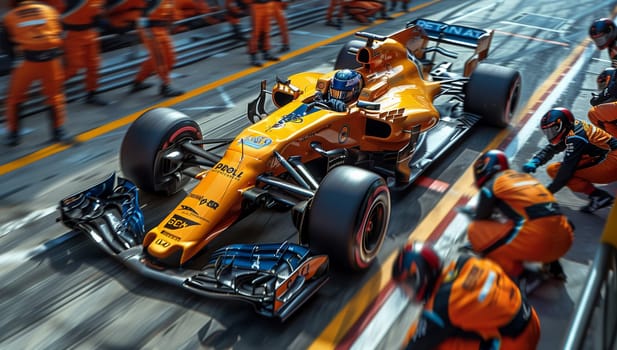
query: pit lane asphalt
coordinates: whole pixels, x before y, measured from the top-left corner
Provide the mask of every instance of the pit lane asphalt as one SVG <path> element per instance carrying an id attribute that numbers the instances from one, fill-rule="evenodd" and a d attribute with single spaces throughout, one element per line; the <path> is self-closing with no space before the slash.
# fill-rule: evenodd
<path id="1" fill-rule="evenodd" d="M 119 344 L 123 347 L 176 348 L 200 346 L 250 348 L 282 345 L 271 339 L 263 339 L 264 327 L 268 328 L 268 334 L 276 334 L 287 339 L 292 332 L 295 337 L 286 347 L 303 347 L 319 334 L 320 327 L 310 322 L 339 309 L 336 300 L 349 300 L 350 295 L 356 295 L 356 306 L 371 303 L 374 285 L 365 284 L 366 278 L 343 278 L 324 289 L 315 301 L 309 303 L 288 327 L 259 319 L 244 305 L 216 305 L 145 280 L 125 271 L 82 238 L 76 238 L 68 248 L 58 247 L 46 254 L 17 267 L 3 266 L 8 276 L 3 298 L 14 296 L 16 301 L 24 290 L 31 290 L 21 302 L 41 307 L 40 311 L 24 312 L 22 305 L 8 305 L 9 300 L 2 300 L 3 308 L 10 317 L 11 325 L 2 328 L 13 332 L 13 337 L 3 338 L 0 344 L 26 344 L 29 330 L 36 332 L 53 346 L 59 348 L 73 341 L 83 347 L 95 344 L 110 346 Z M 28 209 L 27 204 L 55 203 L 61 193 L 66 194 L 82 188 L 96 176 L 97 170 L 117 169 L 115 154 L 126 123 L 113 132 L 105 133 L 58 155 L 43 159 L 2 176 L 5 209 L 0 215 L 31 215 L 37 211 Z M 226 107 L 222 92 L 238 92 L 242 96 L 255 96 L 259 73 L 251 70 L 254 78 L 251 86 L 240 83 L 217 87 L 218 96 L 208 95 L 208 106 L 183 102 L 178 105 L 190 114 L 207 120 L 202 124 L 221 126 L 223 133 L 238 130 L 246 123 L 230 121 L 216 114 L 228 109 L 233 116 L 236 110 Z M 395 243 L 395 236 L 399 238 L 429 212 L 444 211 L 440 207 L 434 208 L 445 191 L 412 192 L 404 203 L 413 207 L 397 212 L 397 216 L 406 218 L 393 223 L 385 252 L 391 252 Z M 482 128 L 478 133 L 488 135 L 466 142 L 461 152 L 455 152 L 447 164 L 438 164 L 427 176 L 448 184 L 453 182 L 453 174 L 460 174 L 496 132 Z M 490 58 L 514 67 L 528 63 L 532 68 L 523 72 L 526 85 L 524 101 L 530 99 L 533 88 L 547 76 L 546 67 L 556 67 L 563 57 L 551 58 L 537 66 L 503 50 L 505 43 L 496 37 Z M 348 306 L 334 317 L 326 333 L 319 338 L 325 344 L 342 339 L 361 311 Z M 13 246 L 21 247 L 46 242 L 34 234 L 53 224 L 39 220 L 34 225 L 19 229 L 3 239 L 7 251 Z M 114 110 L 136 110 L 156 99 L 154 90 L 138 96 L 147 96 L 143 101 L 135 98 L 119 99 L 113 106 Z M 115 117 L 96 114 L 101 110 L 92 107 L 71 105 L 83 118 L 84 130 L 90 130 L 94 121 Z M 287 215 L 275 219 L 258 219 L 242 225 L 243 229 L 274 222 L 280 224 L 269 229 L 290 234 Z M 215 63 L 233 69 L 246 67 L 246 55 L 239 51 L 233 60 L 228 55 Z M 295 56 L 300 61 L 284 63 L 291 73 L 315 57 L 307 52 Z M 463 12 L 464 4 L 429 10 L 470 13 L 491 3 L 477 3 L 470 11 Z M 23 184 L 28 181 L 45 183 L 29 197 L 34 203 L 25 203 L 21 196 L 31 184 Z M 402 26 L 394 21 L 380 24 L 375 29 L 388 33 Z M 17 153 L 36 149 L 41 145 L 30 142 L 17 149 L 15 153 L 1 155 L 11 158 Z M 317 56 L 335 57 L 336 48 L 319 47 Z M 326 35 L 339 32 L 328 28 L 310 28 L 311 34 Z M 55 165 L 69 170 L 66 180 L 58 180 L 60 175 L 53 172 Z M 36 125 L 40 134 L 32 138 L 38 142 L 46 139 L 46 129 Z M 581 28 L 590 20 L 588 15 L 573 19 Z M 127 318 L 123 310 L 130 310 L 140 316 L 135 322 Z M 245 101 L 230 95 L 240 111 Z M 177 74 L 192 74 L 204 68 L 191 70 L 178 70 Z M 346 290 L 345 286 L 362 286 L 358 293 Z M 23 235 L 18 243 L 7 241 L 14 235 Z M 176 82 L 189 86 L 187 79 L 179 77 Z M 31 338 L 32 344 L 45 344 L 37 337 Z M 387 273 L 378 273 L 380 280 L 388 280 Z M 27 323 L 32 325 L 16 331 L 16 327 Z M 581 114 L 585 110 L 582 103 L 577 109 Z M 208 321 L 204 321 L 204 315 L 213 315 Z M 245 327 L 257 327 L 252 331 L 245 331 Z M 552 40 L 563 43 L 561 36 Z M 270 70 L 267 78 L 271 81 L 273 75 Z M 388 260 L 386 253 L 379 261 Z M 159 202 L 159 210 L 166 210 Z M 105 308 L 95 307 L 100 302 Z M 221 74 L 221 69 L 211 75 Z M 45 279 L 49 273 L 54 278 Z"/>

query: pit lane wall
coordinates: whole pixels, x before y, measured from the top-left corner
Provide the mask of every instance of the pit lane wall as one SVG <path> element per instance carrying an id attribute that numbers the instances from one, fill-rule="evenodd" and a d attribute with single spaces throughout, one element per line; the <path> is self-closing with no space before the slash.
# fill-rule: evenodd
<path id="1" fill-rule="evenodd" d="M 617 215 L 617 208 L 613 206 L 608 218 L 597 250 L 575 310 L 568 326 L 563 346 L 563 350 L 576 350 L 589 348 L 596 349 L 617 349 L 617 273 Z"/>

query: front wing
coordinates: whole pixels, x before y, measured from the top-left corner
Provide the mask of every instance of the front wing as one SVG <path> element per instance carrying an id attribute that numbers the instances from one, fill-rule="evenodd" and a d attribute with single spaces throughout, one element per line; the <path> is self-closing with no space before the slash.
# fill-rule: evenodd
<path id="1" fill-rule="evenodd" d="M 316 255 L 307 247 L 291 243 L 234 244 L 215 250 L 201 270 L 163 266 L 147 256 L 141 244 L 144 234 L 143 215 L 138 204 L 137 189 L 133 183 L 113 174 L 104 181 L 80 193 L 67 197 L 60 201 L 60 219 L 67 227 L 84 233 L 103 250 L 117 259 L 130 269 L 150 278 L 187 289 L 202 296 L 241 300 L 251 303 L 259 314 L 269 317 L 278 318 L 284 321 L 315 293 L 328 279 L 329 261 L 327 255 Z"/>

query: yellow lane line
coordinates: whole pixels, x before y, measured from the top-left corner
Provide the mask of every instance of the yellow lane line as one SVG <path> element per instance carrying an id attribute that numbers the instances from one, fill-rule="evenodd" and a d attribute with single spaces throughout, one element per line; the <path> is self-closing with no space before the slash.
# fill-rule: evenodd
<path id="1" fill-rule="evenodd" d="M 310 346 L 310 350 L 325 349 L 334 349 L 341 341 L 358 320 L 366 309 L 379 295 L 391 279 L 391 270 L 396 253 L 392 253 L 383 263 L 380 268 L 341 310 L 326 327 Z M 470 166 L 464 173 L 444 195 L 444 196 L 420 223 L 410 235 L 408 240 L 426 240 L 437 227 L 462 199 L 473 197 L 477 191 L 474 186 L 472 170 Z M 535 106 L 537 102 L 545 96 L 554 83 L 572 64 L 577 59 L 588 44 L 588 40 L 584 40 L 582 44 L 576 47 L 573 51 L 564 61 L 534 93 L 526 105 L 517 115 L 516 122 L 528 111 Z M 496 148 L 508 137 L 512 130 L 504 129 L 491 141 L 484 150 Z"/>

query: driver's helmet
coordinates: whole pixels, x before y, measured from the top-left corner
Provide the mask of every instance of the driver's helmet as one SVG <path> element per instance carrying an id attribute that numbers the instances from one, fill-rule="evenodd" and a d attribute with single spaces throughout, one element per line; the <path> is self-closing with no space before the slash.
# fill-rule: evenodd
<path id="1" fill-rule="evenodd" d="M 363 85 L 362 77 L 360 73 L 354 70 L 344 69 L 336 72 L 330 84 L 329 91 L 329 97 L 333 99 L 340 100 L 346 103 L 353 102 L 358 98 Z"/>
<path id="2" fill-rule="evenodd" d="M 501 150 L 493 149 L 484 153 L 475 161 L 473 166 L 475 183 L 478 188 L 481 187 L 497 173 L 509 169 L 508 159 L 505 153 Z"/>
<path id="3" fill-rule="evenodd" d="M 607 18 L 602 18 L 594 21 L 589 29 L 589 34 L 591 38 L 599 49 L 604 49 L 610 46 L 616 38 L 617 34 L 616 25 L 611 19 Z"/>
<path id="4" fill-rule="evenodd" d="M 392 276 L 395 281 L 399 283 L 403 290 L 418 302 L 426 301 L 430 296 L 441 272 L 442 265 L 442 261 L 439 255 L 430 243 L 416 241 L 405 245 L 400 249 L 393 265 Z"/>
<path id="5" fill-rule="evenodd" d="M 575 118 L 569 109 L 558 107 L 550 110 L 541 118 L 540 125 L 542 131 L 551 144 L 556 145 L 564 141 L 569 132 L 574 129 Z"/>

